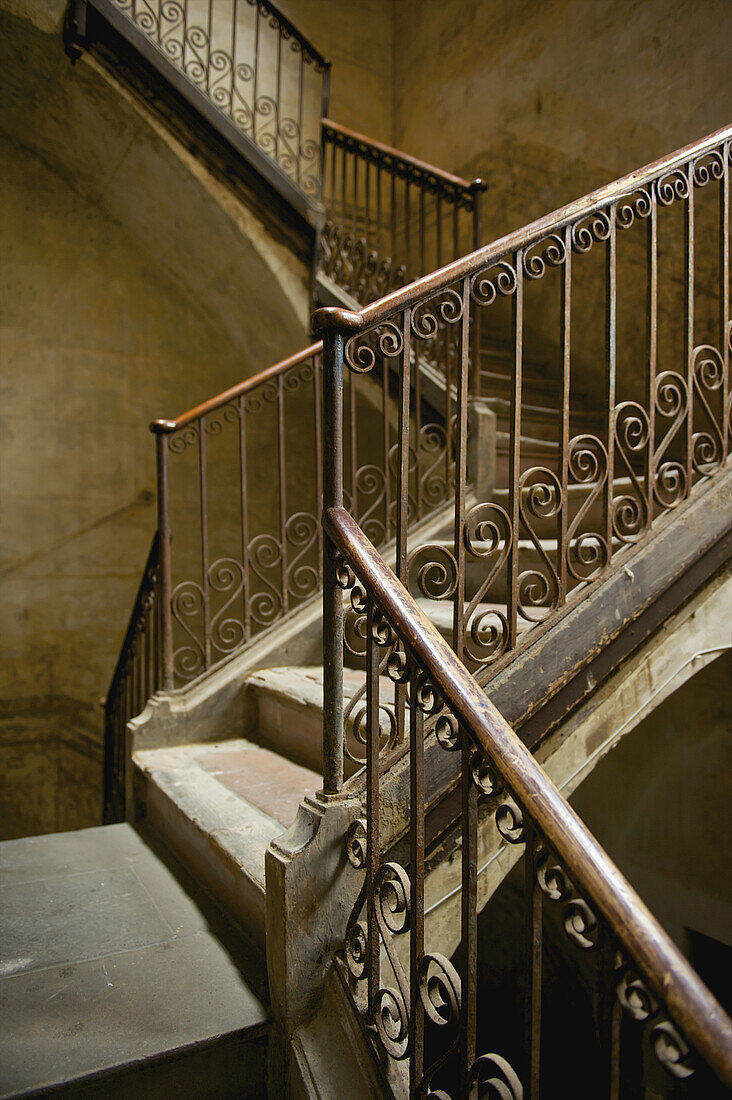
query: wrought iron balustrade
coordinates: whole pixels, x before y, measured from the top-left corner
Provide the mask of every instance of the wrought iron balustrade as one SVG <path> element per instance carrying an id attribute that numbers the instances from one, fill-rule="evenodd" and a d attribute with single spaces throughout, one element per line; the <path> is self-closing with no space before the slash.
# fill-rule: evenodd
<path id="1" fill-rule="evenodd" d="M 327 217 L 322 236 L 322 272 L 363 305 L 481 245 L 481 196 L 487 185 L 481 180 L 464 180 L 324 118 L 322 124 L 323 157 L 323 196 Z"/>
<path id="2" fill-rule="evenodd" d="M 586 586 L 606 573 L 618 551 L 652 536 L 654 525 L 725 465 L 729 451 L 730 419 L 730 140 L 729 126 L 355 312 L 330 307 L 315 314 L 315 325 L 324 338 L 326 434 L 335 440 L 343 417 L 338 380 L 341 375 L 381 376 L 390 362 L 398 378 L 400 417 L 395 445 L 397 573 L 398 579 L 437 610 L 441 601 L 450 607 L 453 650 L 484 685 L 525 645 L 549 628 Z M 451 539 L 425 546 L 410 533 L 410 469 L 420 360 L 425 357 L 454 363 L 454 404 L 445 412 L 452 468 L 446 487 L 455 506 Z M 468 500 L 469 367 L 479 344 L 476 316 L 486 324 L 501 316 L 509 325 L 512 356 L 507 475 L 503 494 L 474 484 L 475 502 Z M 522 439 L 524 359 L 529 342 L 542 347 L 559 394 L 540 461 Z M 325 613 L 330 637 L 341 637 L 341 612 L 333 561 L 326 542 Z M 574 380 L 581 371 L 592 384 L 593 411 L 603 427 L 588 431 L 587 410 L 578 403 Z M 327 652 L 326 691 L 338 696 L 340 653 Z M 329 507 L 342 506 L 336 475 L 324 488 Z M 389 714 L 398 728 L 403 721 L 404 702 L 398 692 Z M 332 790 L 338 789 L 340 765 L 335 757 L 326 765 Z M 327 738 L 343 752 L 343 731 L 334 727 Z M 481 579 L 466 591 L 466 569 Z"/>
<path id="3" fill-rule="evenodd" d="M 332 508 L 324 512 L 324 528 L 332 546 L 339 594 L 346 590 L 361 619 L 366 646 L 367 687 L 363 723 L 366 758 L 365 817 L 354 822 L 344 841 L 349 862 L 364 873 L 363 885 L 347 923 L 340 964 L 356 1010 L 379 1055 L 408 1066 L 410 1096 L 535 1098 L 541 1095 L 606 1095 L 615 1100 L 646 1080 L 642 1067 L 633 1075 L 626 1056 L 644 1040 L 678 1085 L 711 1072 L 732 1088 L 732 1021 L 551 781 L 344 509 Z M 480 1007 L 478 976 L 478 831 L 492 822 L 506 845 L 523 845 L 524 974 L 515 976 L 524 989 L 522 1017 L 513 1021 L 519 1056 L 479 1044 L 478 1013 L 494 1027 L 507 1006 Z M 428 737 L 459 758 L 461 946 L 451 959 L 442 954 L 425 923 L 425 742 Z M 542 999 L 549 919 L 556 913 L 561 954 L 570 961 L 561 989 L 564 999 L 577 995 L 582 977 L 581 957 L 594 959 L 584 991 L 595 1032 L 596 1079 L 578 1083 L 570 1071 L 577 1060 L 576 1037 L 565 1027 L 562 1050 L 548 1050 L 542 1039 Z M 381 693 L 386 679 L 404 691 L 408 713 L 409 795 L 406 805 L 410 853 L 403 863 L 383 850 L 380 783 L 395 746 L 383 722 Z M 557 1077 L 546 1067 L 547 1057 L 564 1068 Z"/>
<path id="4" fill-rule="evenodd" d="M 90 8 L 137 48 L 203 116 L 264 173 L 269 182 L 278 184 L 277 171 L 296 186 L 285 193 L 298 207 L 297 192 L 302 192 L 312 200 L 319 200 L 321 155 L 320 119 L 328 107 L 330 63 L 270 0 L 75 0 L 67 33 L 72 51 L 85 42 Z M 277 168 L 267 172 L 267 163 Z"/>
<path id="5" fill-rule="evenodd" d="M 160 597 L 160 540 L 157 532 L 154 536 L 121 649 L 104 703 L 105 720 L 103 803 L 105 824 L 125 818 L 126 751 L 126 727 L 129 720 L 139 714 L 152 694 L 162 686 L 162 619 Z"/>

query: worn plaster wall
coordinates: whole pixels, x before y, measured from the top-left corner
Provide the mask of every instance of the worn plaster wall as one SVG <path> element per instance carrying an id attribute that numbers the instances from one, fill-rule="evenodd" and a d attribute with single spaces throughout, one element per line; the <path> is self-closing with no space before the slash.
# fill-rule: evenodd
<path id="1" fill-rule="evenodd" d="M 732 946 L 732 869 L 728 858 L 732 837 L 732 825 L 726 780 L 732 770 L 730 727 L 732 720 L 732 654 L 728 650 L 671 695 L 604 759 L 573 796 L 572 804 L 680 947 L 686 948 L 689 928 Z"/>
<path id="2" fill-rule="evenodd" d="M 393 11 L 400 6 L 392 0 L 300 0 L 281 0 L 280 8 L 332 63 L 331 78 L 330 117 L 338 122 L 384 142 L 391 143 L 393 136 L 394 110 L 393 89 L 395 45 Z"/>
<path id="3" fill-rule="evenodd" d="M 732 85 L 729 44 L 732 34 L 732 9 L 726 0 L 604 0 L 513 0 L 400 0 L 395 6 L 395 143 L 435 163 L 470 177 L 480 175 L 490 183 L 485 220 L 488 241 L 729 122 Z"/>
<path id="4" fill-rule="evenodd" d="M 98 706 L 112 671 L 155 524 L 153 442 L 146 426 L 152 417 L 174 415 L 299 348 L 307 339 L 307 271 L 119 89 L 88 62 L 72 67 L 63 53 L 57 23 L 40 27 L 0 9 L 0 69 L 3 75 L 0 111 L 2 319 L 0 329 L 0 498 L 2 502 L 0 665 L 0 836 L 9 837 L 100 822 L 102 714 Z"/>

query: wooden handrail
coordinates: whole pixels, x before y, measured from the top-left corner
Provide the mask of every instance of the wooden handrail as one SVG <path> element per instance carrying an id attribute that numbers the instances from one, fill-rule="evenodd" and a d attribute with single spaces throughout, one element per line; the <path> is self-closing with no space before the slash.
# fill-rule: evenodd
<path id="1" fill-rule="evenodd" d="M 457 188 L 473 193 L 477 191 L 486 191 L 487 183 L 479 178 L 470 181 L 454 175 L 392 147 L 344 126 L 328 118 L 322 118 L 322 125 L 324 136 L 329 131 L 365 146 L 421 172 L 441 180 Z"/>
<path id="2" fill-rule="evenodd" d="M 323 351 L 322 341 L 319 341 L 271 366 L 188 411 L 175 419 L 157 419 L 150 423 L 150 430 L 157 434 L 166 434 L 174 432 L 191 422 L 219 408 L 230 401 L 251 391 L 266 382 L 278 376 L 294 366 Z"/>
<path id="3" fill-rule="evenodd" d="M 691 1043 L 727 1087 L 732 1087 L 732 1021 L 610 858 L 486 695 L 348 513 L 342 508 L 326 509 L 323 520 L 327 534 L 425 671 L 446 703 L 482 753 L 486 755 L 576 883 L 600 911 L 654 993 L 658 996 Z"/>
<path id="4" fill-rule="evenodd" d="M 346 333 L 355 333 L 379 323 L 395 313 L 415 305 L 425 298 L 438 292 L 451 283 L 500 261 L 515 250 L 526 247 L 577 219 L 589 216 L 611 202 L 629 194 L 658 177 L 671 172 L 692 158 L 705 154 L 721 143 L 732 138 L 732 125 L 728 125 L 702 139 L 653 162 L 560 208 L 553 212 L 389 294 L 359 311 L 352 311 L 338 307 L 324 307 L 315 311 L 312 321 L 313 332 L 318 333 L 333 329 Z"/>

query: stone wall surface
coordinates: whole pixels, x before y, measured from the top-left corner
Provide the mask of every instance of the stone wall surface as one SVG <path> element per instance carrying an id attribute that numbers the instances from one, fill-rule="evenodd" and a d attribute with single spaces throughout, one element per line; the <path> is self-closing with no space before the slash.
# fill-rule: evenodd
<path id="1" fill-rule="evenodd" d="M 530 0 L 401 0 L 394 5 L 396 54 L 394 138 L 398 146 L 470 178 L 480 175 L 490 183 L 485 202 L 485 240 L 491 240 L 730 122 L 732 84 L 728 45 L 732 36 L 732 7 L 724 0 L 549 0 L 540 4 Z"/>
<path id="2" fill-rule="evenodd" d="M 173 416 L 303 346 L 307 339 L 307 272 L 236 201 L 93 65 L 82 60 L 73 69 L 63 51 L 58 27 L 50 35 L 0 10 L 0 70 L 3 74 L 0 118 L 2 299 L 1 354 L 0 480 L 3 514 L 0 563 L 3 590 L 0 669 L 0 837 L 96 824 L 100 821 L 102 714 L 98 704 L 108 685 L 155 525 L 155 446 L 146 426 L 153 417 Z"/>

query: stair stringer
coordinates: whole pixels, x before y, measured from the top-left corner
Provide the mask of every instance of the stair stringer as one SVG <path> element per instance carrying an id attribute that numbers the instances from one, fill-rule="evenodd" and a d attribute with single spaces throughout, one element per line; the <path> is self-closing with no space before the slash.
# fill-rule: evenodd
<path id="1" fill-rule="evenodd" d="M 605 757 L 670 695 L 732 645 L 729 628 L 732 617 L 732 562 L 660 628 L 633 656 L 621 665 L 597 691 L 551 733 L 538 749 L 535 755 L 564 797 L 569 798 Z M 446 836 L 433 852 L 425 883 L 425 937 L 449 958 L 460 943 L 461 882 L 460 851 L 455 834 Z M 492 813 L 478 825 L 478 881 L 477 906 L 480 911 L 523 855 L 523 846 L 506 843 L 497 831 Z M 396 942 L 403 966 L 408 966 L 408 945 Z"/>

